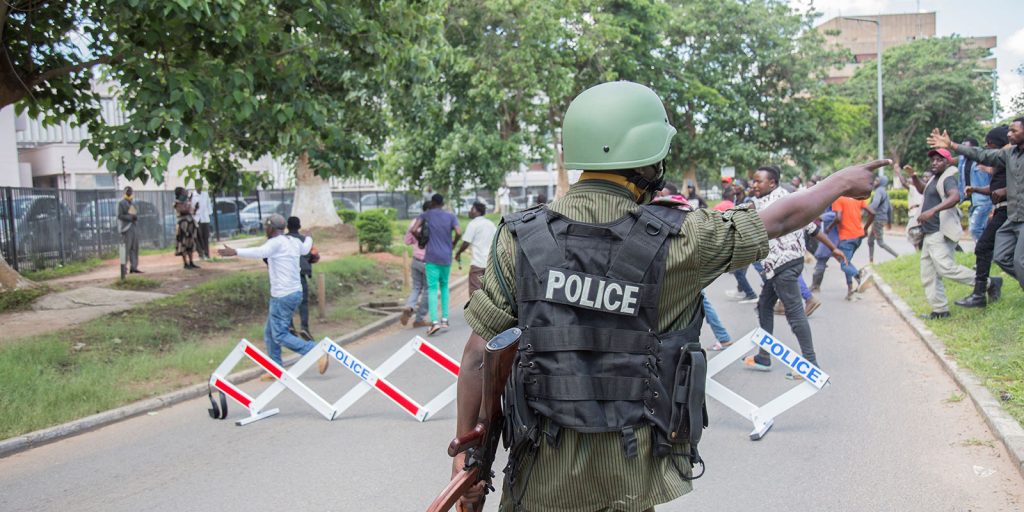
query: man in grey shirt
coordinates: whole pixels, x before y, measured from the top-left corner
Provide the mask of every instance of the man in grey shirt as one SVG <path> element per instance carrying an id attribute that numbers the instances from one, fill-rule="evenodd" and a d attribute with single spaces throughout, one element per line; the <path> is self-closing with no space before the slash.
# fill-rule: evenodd
<path id="1" fill-rule="evenodd" d="M 894 258 L 898 256 L 896 252 L 884 242 L 883 236 L 884 232 L 883 226 L 887 224 L 891 225 L 891 203 L 886 188 L 889 180 L 885 175 L 876 176 L 874 184 L 875 188 L 871 201 L 866 208 L 869 213 L 864 229 L 868 234 L 867 244 L 869 251 L 869 262 L 874 265 L 874 246 L 877 240 L 878 246 L 891 254 Z"/>
<path id="2" fill-rule="evenodd" d="M 1009 145 L 999 149 L 988 149 L 966 146 L 953 142 L 945 131 L 933 130 L 927 141 L 932 148 L 948 148 L 963 156 L 985 165 L 1005 168 L 1007 183 L 1005 200 L 1007 201 L 1007 220 L 997 232 L 993 259 L 1005 272 L 1016 279 L 1024 289 L 1024 116 L 1014 120 L 1010 125 L 1008 132 Z M 992 199 L 994 204 L 1001 202 L 1004 198 L 994 193 Z"/>
<path id="3" fill-rule="evenodd" d="M 122 266 L 130 264 L 130 273 L 143 273 L 138 269 L 139 249 L 138 230 L 136 225 L 138 219 L 137 210 L 133 202 L 133 188 L 129 186 L 124 189 L 124 197 L 118 204 L 117 216 L 119 221 L 119 231 L 121 235 L 125 253 L 121 261 Z"/>

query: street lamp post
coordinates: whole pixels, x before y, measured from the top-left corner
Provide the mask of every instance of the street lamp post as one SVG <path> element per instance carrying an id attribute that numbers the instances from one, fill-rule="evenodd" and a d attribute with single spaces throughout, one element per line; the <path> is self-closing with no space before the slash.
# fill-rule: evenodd
<path id="1" fill-rule="evenodd" d="M 853 17 L 841 17 L 844 19 L 861 22 L 872 23 L 876 25 L 876 52 L 877 56 L 876 61 L 877 89 L 877 129 L 878 133 L 877 142 L 878 159 L 884 159 L 884 129 L 882 75 L 882 48 L 880 19 Z"/>

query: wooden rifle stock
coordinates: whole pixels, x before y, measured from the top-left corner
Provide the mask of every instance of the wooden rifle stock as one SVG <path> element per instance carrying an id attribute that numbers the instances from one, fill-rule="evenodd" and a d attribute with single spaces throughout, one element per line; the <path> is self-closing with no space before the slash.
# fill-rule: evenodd
<path id="1" fill-rule="evenodd" d="M 469 450 L 465 468 L 458 473 L 428 507 L 427 512 L 447 512 L 472 488 L 481 481 L 489 482 L 493 476 L 492 467 L 504 421 L 502 410 L 502 398 L 506 384 L 511 373 L 513 363 L 522 331 L 517 328 L 511 328 L 497 335 L 487 343 L 484 358 L 481 402 L 477 425 L 470 431 L 452 440 L 447 450 L 449 455 L 453 457 L 462 452 Z M 481 511 L 485 496 L 481 496 L 478 501 L 471 506 L 472 511 Z"/>

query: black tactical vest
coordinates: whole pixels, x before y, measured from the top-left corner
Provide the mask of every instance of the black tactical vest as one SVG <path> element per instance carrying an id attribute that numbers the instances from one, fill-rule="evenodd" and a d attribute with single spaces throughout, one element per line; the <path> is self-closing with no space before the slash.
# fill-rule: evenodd
<path id="1" fill-rule="evenodd" d="M 621 432 L 626 457 L 637 455 L 635 428 L 649 423 L 655 427 L 655 453 L 661 457 L 673 452 L 673 445 L 689 444 L 692 465 L 700 461 L 695 448 L 707 419 L 704 407 L 705 358 L 698 341 L 704 312 L 701 306 L 684 330 L 658 333 L 658 303 L 671 239 L 679 234 L 686 212 L 673 208 L 649 205 L 607 225 L 576 222 L 542 207 L 505 216 L 504 222 L 517 241 L 516 300 L 521 337 L 518 358 L 505 396 L 509 421 L 506 432 L 514 445 L 529 438 L 536 444 L 543 424 L 549 442 L 556 446 L 560 427 L 586 433 Z"/>

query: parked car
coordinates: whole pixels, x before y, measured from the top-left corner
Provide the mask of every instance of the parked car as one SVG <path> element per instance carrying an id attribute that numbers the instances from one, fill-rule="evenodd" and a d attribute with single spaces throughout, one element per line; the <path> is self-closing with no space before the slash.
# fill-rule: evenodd
<path id="1" fill-rule="evenodd" d="M 106 198 L 79 204 L 76 223 L 81 240 L 85 243 L 98 243 L 104 245 L 115 245 L 121 242 L 119 222 L 117 218 L 117 209 L 121 198 Z M 136 199 L 133 203 L 136 207 L 138 218 L 136 222 L 140 245 L 149 245 L 153 247 L 161 247 L 167 238 L 161 236 L 161 217 L 157 206 L 150 202 Z"/>
<path id="2" fill-rule="evenodd" d="M 244 201 L 240 199 L 222 198 L 216 198 L 214 215 L 211 216 L 210 223 L 211 236 L 215 236 L 219 232 L 220 236 L 225 237 L 230 237 L 242 230 L 240 222 L 240 211 L 243 211 L 249 205 Z"/>
<path id="3" fill-rule="evenodd" d="M 360 199 L 360 211 L 365 211 L 380 208 L 394 208 L 400 218 L 409 218 L 418 216 L 422 211 L 422 204 L 423 200 L 414 195 L 401 192 L 379 192 L 364 194 Z"/>
<path id="4" fill-rule="evenodd" d="M 8 209 L 13 213 L 14 228 L 14 236 L 6 229 L 0 230 L 2 237 L 0 244 L 9 251 L 12 241 L 16 244 L 17 254 L 21 256 L 48 258 L 59 257 L 61 250 L 66 257 L 72 257 L 79 252 L 79 237 L 76 228 L 74 214 L 54 196 L 44 195 L 29 195 L 14 198 L 9 208 L 0 208 L 0 221 L 5 227 L 8 223 Z"/>
<path id="5" fill-rule="evenodd" d="M 274 213 L 279 214 L 287 218 L 291 214 L 292 206 L 292 202 L 287 202 L 275 200 L 265 200 L 263 201 L 250 203 L 243 208 L 239 215 L 241 222 L 241 229 L 248 232 L 257 232 L 262 231 L 262 224 L 265 219 Z"/>

